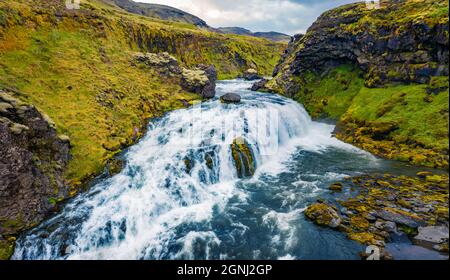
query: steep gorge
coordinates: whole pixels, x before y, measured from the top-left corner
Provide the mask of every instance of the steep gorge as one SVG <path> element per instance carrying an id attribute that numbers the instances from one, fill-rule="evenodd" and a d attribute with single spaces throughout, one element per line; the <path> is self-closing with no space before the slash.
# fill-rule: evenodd
<path id="1" fill-rule="evenodd" d="M 448 168 L 448 67 L 449 59 L 448 2 L 423 0 L 419 1 L 405 1 L 381 1 L 380 9 L 371 9 L 363 3 L 346 5 L 324 13 L 309 29 L 304 36 L 296 36 L 290 44 L 280 63 L 276 66 L 273 79 L 265 85 L 266 89 L 281 93 L 293 98 L 304 104 L 311 115 L 316 118 L 330 118 L 338 121 L 337 137 L 383 157 L 405 161 L 418 165 L 433 167 Z"/>

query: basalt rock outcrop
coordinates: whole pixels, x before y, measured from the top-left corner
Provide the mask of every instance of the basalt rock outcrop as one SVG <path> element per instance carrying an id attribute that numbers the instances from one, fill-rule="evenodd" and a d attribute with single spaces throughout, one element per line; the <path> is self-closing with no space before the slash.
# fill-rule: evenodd
<path id="1" fill-rule="evenodd" d="M 34 106 L 21 102 L 9 92 L 0 90 L 0 221 L 0 246 L 0 251 L 10 248 L 11 237 L 39 223 L 55 210 L 56 203 L 69 197 L 69 187 L 64 183 L 63 174 L 70 158 L 70 139 L 66 136 L 57 134 L 54 124 L 47 116 L 39 112 Z M 5 252 L 0 252 L 0 254 L 6 256 Z"/>
<path id="2" fill-rule="evenodd" d="M 251 68 L 244 71 L 244 72 L 241 77 L 246 80 L 249 81 L 258 80 L 256 79 L 261 79 L 261 76 L 259 75 L 257 70 Z"/>
<path id="3" fill-rule="evenodd" d="M 449 211 L 448 207 L 449 185 L 449 175 L 433 175 L 427 172 L 419 172 L 416 177 L 373 174 L 347 178 L 338 183 L 344 191 L 356 191 L 358 195 L 344 198 L 337 193 L 332 194 L 338 197 L 331 202 L 323 202 L 311 204 L 305 212 L 305 216 L 319 225 L 329 227 L 346 233 L 348 238 L 366 245 L 375 245 L 383 249 L 386 243 L 392 241 L 393 235 L 405 234 L 415 243 L 439 251 L 448 252 L 448 231 Z"/>
<path id="4" fill-rule="evenodd" d="M 220 97 L 220 99 L 222 103 L 239 103 L 241 100 L 241 96 L 237 94 L 233 93 L 228 93 L 224 95 Z"/>
<path id="5" fill-rule="evenodd" d="M 215 89 L 217 77 L 217 73 L 213 65 L 203 65 L 201 64 L 196 67 L 191 69 L 183 68 L 179 63 L 176 58 L 165 52 L 161 53 L 136 53 L 134 57 L 133 65 L 142 64 L 157 70 L 162 75 L 166 77 L 172 78 L 184 88 L 188 92 L 199 94 L 206 99 L 213 98 L 215 95 Z"/>
<path id="6" fill-rule="evenodd" d="M 299 77 L 309 71 L 321 74 L 339 65 L 349 63 L 357 66 L 363 71 L 365 82 L 368 87 L 380 87 L 390 82 L 419 83 L 429 83 L 431 76 L 449 76 L 449 52 L 448 21 L 444 15 L 433 17 L 430 7 L 445 1 L 424 1 L 382 1 L 381 9 L 370 9 L 364 3 L 350 4 L 324 13 L 308 30 L 305 36 L 297 36 L 291 42 L 286 53 L 273 73 L 277 80 L 284 88 L 285 93 L 292 96 L 297 93 L 298 87 L 292 84 L 292 77 Z M 419 14 L 430 10 L 429 16 Z"/>
<path id="7" fill-rule="evenodd" d="M 217 77 L 217 73 L 213 65 L 199 65 L 193 69 L 183 69 L 182 74 L 182 79 L 181 86 L 190 92 L 199 94 L 206 99 L 213 98 L 215 95 L 215 89 Z"/>
<path id="8" fill-rule="evenodd" d="M 274 78 L 265 84 L 258 84 L 253 87 L 257 90 L 278 92 L 301 102 L 313 118 L 330 118 L 337 121 L 336 137 L 382 157 L 409 162 L 415 165 L 448 169 L 448 100 L 449 48 L 448 1 L 428 1 L 398 1 L 381 1 L 381 8 L 373 8 L 363 3 L 350 4 L 326 12 L 310 27 L 305 35 L 298 35 L 293 38 L 273 73 Z"/>

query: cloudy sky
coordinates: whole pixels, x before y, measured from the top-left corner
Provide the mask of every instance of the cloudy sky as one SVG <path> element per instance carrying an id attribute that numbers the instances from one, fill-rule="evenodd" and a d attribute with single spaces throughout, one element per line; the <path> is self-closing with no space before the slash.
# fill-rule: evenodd
<path id="1" fill-rule="evenodd" d="M 358 2 L 358 0 L 134 0 L 137 2 L 141 2 L 162 4 L 178 8 L 195 15 L 206 21 L 210 26 L 219 27 L 240 26 L 255 31 L 276 31 L 286 33 L 290 35 L 298 33 L 304 33 L 307 29 L 321 13 L 334 7 L 349 3 Z"/>

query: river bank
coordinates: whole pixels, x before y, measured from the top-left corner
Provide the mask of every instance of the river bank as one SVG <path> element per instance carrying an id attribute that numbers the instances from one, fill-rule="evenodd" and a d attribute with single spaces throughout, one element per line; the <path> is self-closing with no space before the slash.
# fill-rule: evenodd
<path id="1" fill-rule="evenodd" d="M 276 95 L 249 92 L 250 83 L 241 81 L 224 81 L 218 83 L 216 99 L 203 103 L 201 107 L 177 110 L 150 124 L 148 133 L 140 142 L 124 153 L 125 167 L 120 173 L 110 178 L 100 178 L 88 192 L 78 196 L 64 206 L 61 212 L 38 227 L 22 235 L 18 240 L 13 259 L 267 259 L 359 259 L 359 253 L 365 250 L 364 246 L 348 239 L 345 234 L 316 226 L 305 218 L 304 211 L 319 198 L 333 199 L 334 194 L 328 188 L 331 183 L 350 177 L 370 173 L 389 172 L 412 175 L 417 171 L 401 164 L 378 159 L 363 151 L 332 138 L 333 125 L 312 122 L 302 107 L 294 102 Z M 231 128 L 224 128 L 221 124 L 224 119 L 235 121 L 239 126 L 238 132 L 257 142 L 249 141 L 258 168 L 253 178 L 239 179 L 233 161 L 229 145 L 236 136 Z M 280 145 L 277 153 L 262 156 L 263 147 L 270 149 L 266 141 L 253 137 L 257 127 L 247 122 L 259 113 L 271 111 L 279 113 L 280 133 L 276 133 Z M 222 104 L 219 97 L 228 92 L 239 93 L 242 97 L 241 104 Z M 183 141 L 190 132 L 195 136 L 192 143 Z M 184 160 L 188 156 L 193 166 L 187 168 Z M 432 252 L 426 251 L 426 258 L 438 258 Z M 191 127 L 199 129 L 189 130 L 193 120 L 201 122 Z M 272 244 L 267 248 L 261 248 L 261 243 Z M 212 157 L 212 166 L 206 159 Z M 275 139 L 275 133 L 268 138 Z"/>

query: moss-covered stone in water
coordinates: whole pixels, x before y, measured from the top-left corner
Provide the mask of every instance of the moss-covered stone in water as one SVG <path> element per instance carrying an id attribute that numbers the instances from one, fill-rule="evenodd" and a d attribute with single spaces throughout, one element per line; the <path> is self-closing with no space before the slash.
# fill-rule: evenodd
<path id="1" fill-rule="evenodd" d="M 238 177 L 241 178 L 250 177 L 254 175 L 256 167 L 253 153 L 245 139 L 241 138 L 236 138 L 231 145 L 231 149 L 232 155 L 237 172 Z"/>
<path id="2" fill-rule="evenodd" d="M 15 238 L 13 237 L 9 237 L 11 238 L 4 239 L 0 239 L 0 261 L 2 260 L 6 260 L 10 259 L 10 258 L 14 252 L 15 242 Z"/>
<path id="3" fill-rule="evenodd" d="M 341 218 L 337 212 L 333 207 L 328 205 L 324 203 L 315 203 L 307 208 L 305 212 L 306 217 L 313 221 L 317 224 L 322 226 L 326 226 L 332 228 L 338 228 L 341 223 Z"/>
<path id="4" fill-rule="evenodd" d="M 375 234 L 367 232 L 352 232 L 347 234 L 348 238 L 352 240 L 356 241 L 362 244 L 369 245 L 375 245 L 379 246 L 384 247 L 385 243 L 384 244 L 383 238 Z"/>
<path id="5" fill-rule="evenodd" d="M 109 176 L 112 176 L 117 174 L 121 172 L 124 167 L 124 161 L 118 158 L 112 158 L 108 163 L 108 170 Z"/>
<path id="6" fill-rule="evenodd" d="M 189 174 L 192 170 L 193 166 L 192 161 L 188 158 L 186 157 L 184 160 L 185 167 L 186 173 L 188 173 Z"/>
<path id="7" fill-rule="evenodd" d="M 357 231 L 364 231 L 368 229 L 370 225 L 369 221 L 365 218 L 362 216 L 352 216 L 350 220 L 350 224 L 353 229 Z"/>
<path id="8" fill-rule="evenodd" d="M 387 174 L 364 175 L 345 179 L 344 183 L 359 193 L 343 201 L 337 200 L 340 206 L 346 208 L 342 212 L 342 225 L 336 228 L 347 234 L 348 238 L 369 245 L 375 245 L 383 247 L 385 242 L 389 240 L 390 233 L 394 233 L 397 229 L 411 237 L 417 235 L 417 225 L 447 225 L 449 217 L 448 203 L 449 193 L 449 183 L 447 174 L 434 174 L 427 172 L 420 172 L 420 177 L 398 176 Z M 323 203 L 311 205 L 305 212 L 306 216 L 321 225 L 327 225 L 330 220 L 329 212 L 336 212 L 338 211 Z M 390 223 L 390 227 L 379 226 Z"/>
<path id="9" fill-rule="evenodd" d="M 210 154 L 206 154 L 205 157 L 206 164 L 208 168 L 212 170 L 214 167 L 214 162 L 213 158 Z"/>
<path id="10" fill-rule="evenodd" d="M 339 183 L 335 183 L 331 185 L 330 185 L 329 189 L 336 192 L 341 192 L 343 189 L 343 184 L 338 182 Z"/>

